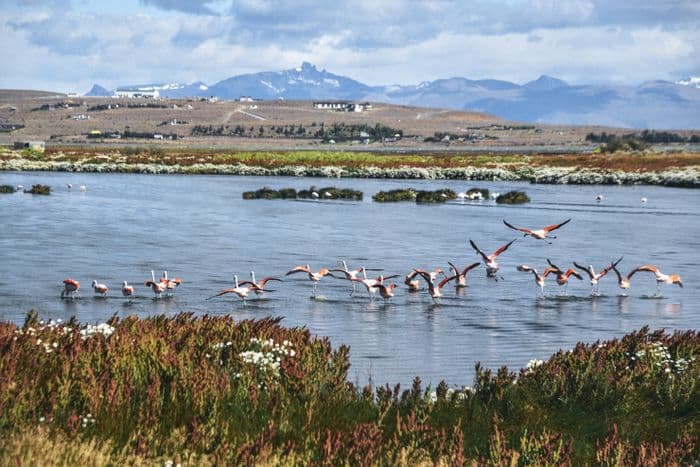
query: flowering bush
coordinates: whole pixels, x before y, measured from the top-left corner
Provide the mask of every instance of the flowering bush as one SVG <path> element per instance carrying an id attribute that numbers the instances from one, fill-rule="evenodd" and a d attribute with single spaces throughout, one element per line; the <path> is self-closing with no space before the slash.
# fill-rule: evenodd
<path id="1" fill-rule="evenodd" d="M 408 390 L 401 391 L 399 385 L 357 388 L 347 382 L 348 348 L 333 349 L 328 340 L 315 338 L 305 329 L 283 329 L 276 319 L 234 322 L 231 318 L 189 315 L 115 318 L 99 325 L 81 325 L 75 321 L 43 323 L 32 313 L 22 327 L 0 322 L 0 454 L 0 464 L 90 463 L 95 464 L 171 463 L 176 464 L 464 464 L 640 464 L 649 465 L 692 464 L 700 458 L 698 442 L 700 403 L 700 370 L 696 362 L 700 349 L 700 335 L 694 331 L 670 334 L 643 329 L 618 340 L 576 345 L 571 351 L 560 351 L 547 360 L 532 360 L 516 374 L 504 367 L 494 371 L 477 366 L 473 387 L 451 388 L 443 381 L 434 388 L 423 388 L 418 378 Z"/>

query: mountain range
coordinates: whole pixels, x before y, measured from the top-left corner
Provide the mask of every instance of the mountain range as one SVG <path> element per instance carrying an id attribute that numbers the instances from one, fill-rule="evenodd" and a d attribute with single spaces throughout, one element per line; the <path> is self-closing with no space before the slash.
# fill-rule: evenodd
<path id="1" fill-rule="evenodd" d="M 422 82 L 416 85 L 391 85 L 371 86 L 344 76 L 337 75 L 305 62 L 300 67 L 279 71 L 269 71 L 235 76 L 210 85 L 200 82 L 185 84 L 176 83 L 123 86 L 118 88 L 157 89 L 161 97 L 174 98 L 215 96 L 221 99 L 237 99 L 245 95 L 256 99 L 327 100 L 356 100 L 486 112 L 508 120 L 531 123 L 596 125 L 636 128 L 673 129 L 700 129 L 700 78 L 692 77 L 675 82 L 665 81 L 648 81 L 637 86 L 596 84 L 586 85 L 571 85 L 557 78 L 545 76 L 521 85 L 506 81 L 490 79 L 475 80 L 459 77 Z M 85 96 L 110 96 L 115 92 L 96 85 Z"/>

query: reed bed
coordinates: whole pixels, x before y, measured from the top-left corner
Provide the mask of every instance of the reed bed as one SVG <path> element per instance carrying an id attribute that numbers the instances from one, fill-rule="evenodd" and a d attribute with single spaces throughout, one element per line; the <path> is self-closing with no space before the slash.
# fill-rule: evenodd
<path id="1" fill-rule="evenodd" d="M 347 381 L 349 349 L 343 345 L 334 350 L 328 340 L 314 337 L 304 328 L 283 328 L 275 318 L 235 322 L 233 318 L 191 315 L 116 318 L 99 325 L 84 325 L 75 321 L 43 323 L 31 312 L 22 327 L 0 322 L 0 454 L 0 464 L 150 464 L 168 462 L 191 465 L 236 464 L 411 465 L 415 464 L 568 465 L 669 465 L 692 464 L 700 459 L 698 446 L 700 402 L 700 333 L 691 331 L 669 334 L 644 328 L 617 340 L 576 345 L 572 350 L 558 352 L 546 361 L 533 361 L 516 373 L 504 367 L 495 372 L 477 365 L 473 387 L 455 389 L 442 382 L 434 389 L 422 387 L 419 378 L 405 391 L 398 386 L 356 387 Z"/>

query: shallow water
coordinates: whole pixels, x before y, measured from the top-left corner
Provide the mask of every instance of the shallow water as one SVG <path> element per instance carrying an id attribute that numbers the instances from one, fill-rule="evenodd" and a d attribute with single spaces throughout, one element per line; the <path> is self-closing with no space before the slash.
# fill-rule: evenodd
<path id="1" fill-rule="evenodd" d="M 475 361 L 494 368 L 504 364 L 519 368 L 534 358 L 542 359 L 577 342 L 616 337 L 638 328 L 697 329 L 700 325 L 699 228 L 698 191 L 657 187 L 570 186 L 485 182 L 327 179 L 206 176 L 43 173 L 5 173 L 0 173 L 0 184 L 50 184 L 55 191 L 50 197 L 22 194 L 0 195 L 0 318 L 21 324 L 28 309 L 35 308 L 43 318 L 68 318 L 74 315 L 84 322 L 104 321 L 114 314 L 143 316 L 184 311 L 248 318 L 283 315 L 282 325 L 305 326 L 318 336 L 328 336 L 334 345 L 347 344 L 351 347 L 351 381 L 408 384 L 417 375 L 435 386 L 442 378 L 455 385 L 472 384 Z M 260 277 L 283 274 L 295 265 L 310 263 L 312 268 L 337 267 L 343 258 L 352 267 L 382 268 L 384 274 L 400 274 L 396 296 L 389 304 L 379 298 L 371 303 L 362 289 L 351 299 L 349 282 L 326 277 L 317 290 L 326 300 L 310 300 L 311 288 L 304 275 L 288 276 L 283 283 L 271 282 L 268 287 L 275 290 L 262 299 L 252 298 L 245 307 L 236 297 L 205 299 L 231 284 L 234 273 L 247 280 L 252 269 Z M 547 298 L 538 299 L 532 275 L 516 271 L 517 264 L 527 263 L 543 271 L 547 257 L 564 269 L 574 260 L 600 268 L 623 254 L 622 272 L 648 262 L 683 277 L 685 288 L 665 286 L 661 298 L 652 297 L 656 285 L 650 273 L 637 273 L 628 297 L 621 297 L 613 274 L 602 279 L 601 296 L 591 298 L 588 282 L 573 279 L 564 297 L 553 280 L 546 285 Z M 402 278 L 413 267 L 446 269 L 448 259 L 461 267 L 479 260 L 467 243 L 470 238 L 489 253 L 513 238 L 519 239 L 500 258 L 502 280 L 486 279 L 483 265 L 469 273 L 469 287 L 460 294 L 447 284 L 441 304 L 435 305 L 426 293 L 408 294 Z M 525 206 L 498 206 L 491 202 L 469 202 L 427 206 L 410 203 L 380 204 L 370 201 L 376 191 L 407 187 L 464 191 L 476 185 L 494 191 L 525 190 L 533 201 Z M 241 193 L 264 186 L 306 188 L 312 185 L 349 187 L 365 191 L 364 202 L 242 201 Z M 173 298 L 155 300 L 143 283 L 152 269 L 184 279 Z M 520 235 L 504 226 L 502 221 L 536 228 L 572 217 L 572 221 L 560 230 L 552 245 Z M 81 299 L 60 300 L 62 282 L 67 276 L 82 282 Z M 89 284 L 94 278 L 112 288 L 107 299 L 94 298 Z M 122 300 L 119 289 L 124 279 L 137 286 L 136 299 Z M 605 195 L 602 204 L 594 201 L 598 193 Z M 646 207 L 639 202 L 643 195 L 650 199 Z M 85 194 L 76 188 L 86 184 Z"/>

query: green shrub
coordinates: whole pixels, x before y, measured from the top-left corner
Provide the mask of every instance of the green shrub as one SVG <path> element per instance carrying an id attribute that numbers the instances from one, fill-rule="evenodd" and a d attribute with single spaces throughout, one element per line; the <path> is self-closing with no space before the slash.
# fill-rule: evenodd
<path id="1" fill-rule="evenodd" d="M 15 188 L 13 186 L 9 185 L 0 185 L 0 193 L 11 193 L 15 192 Z"/>

